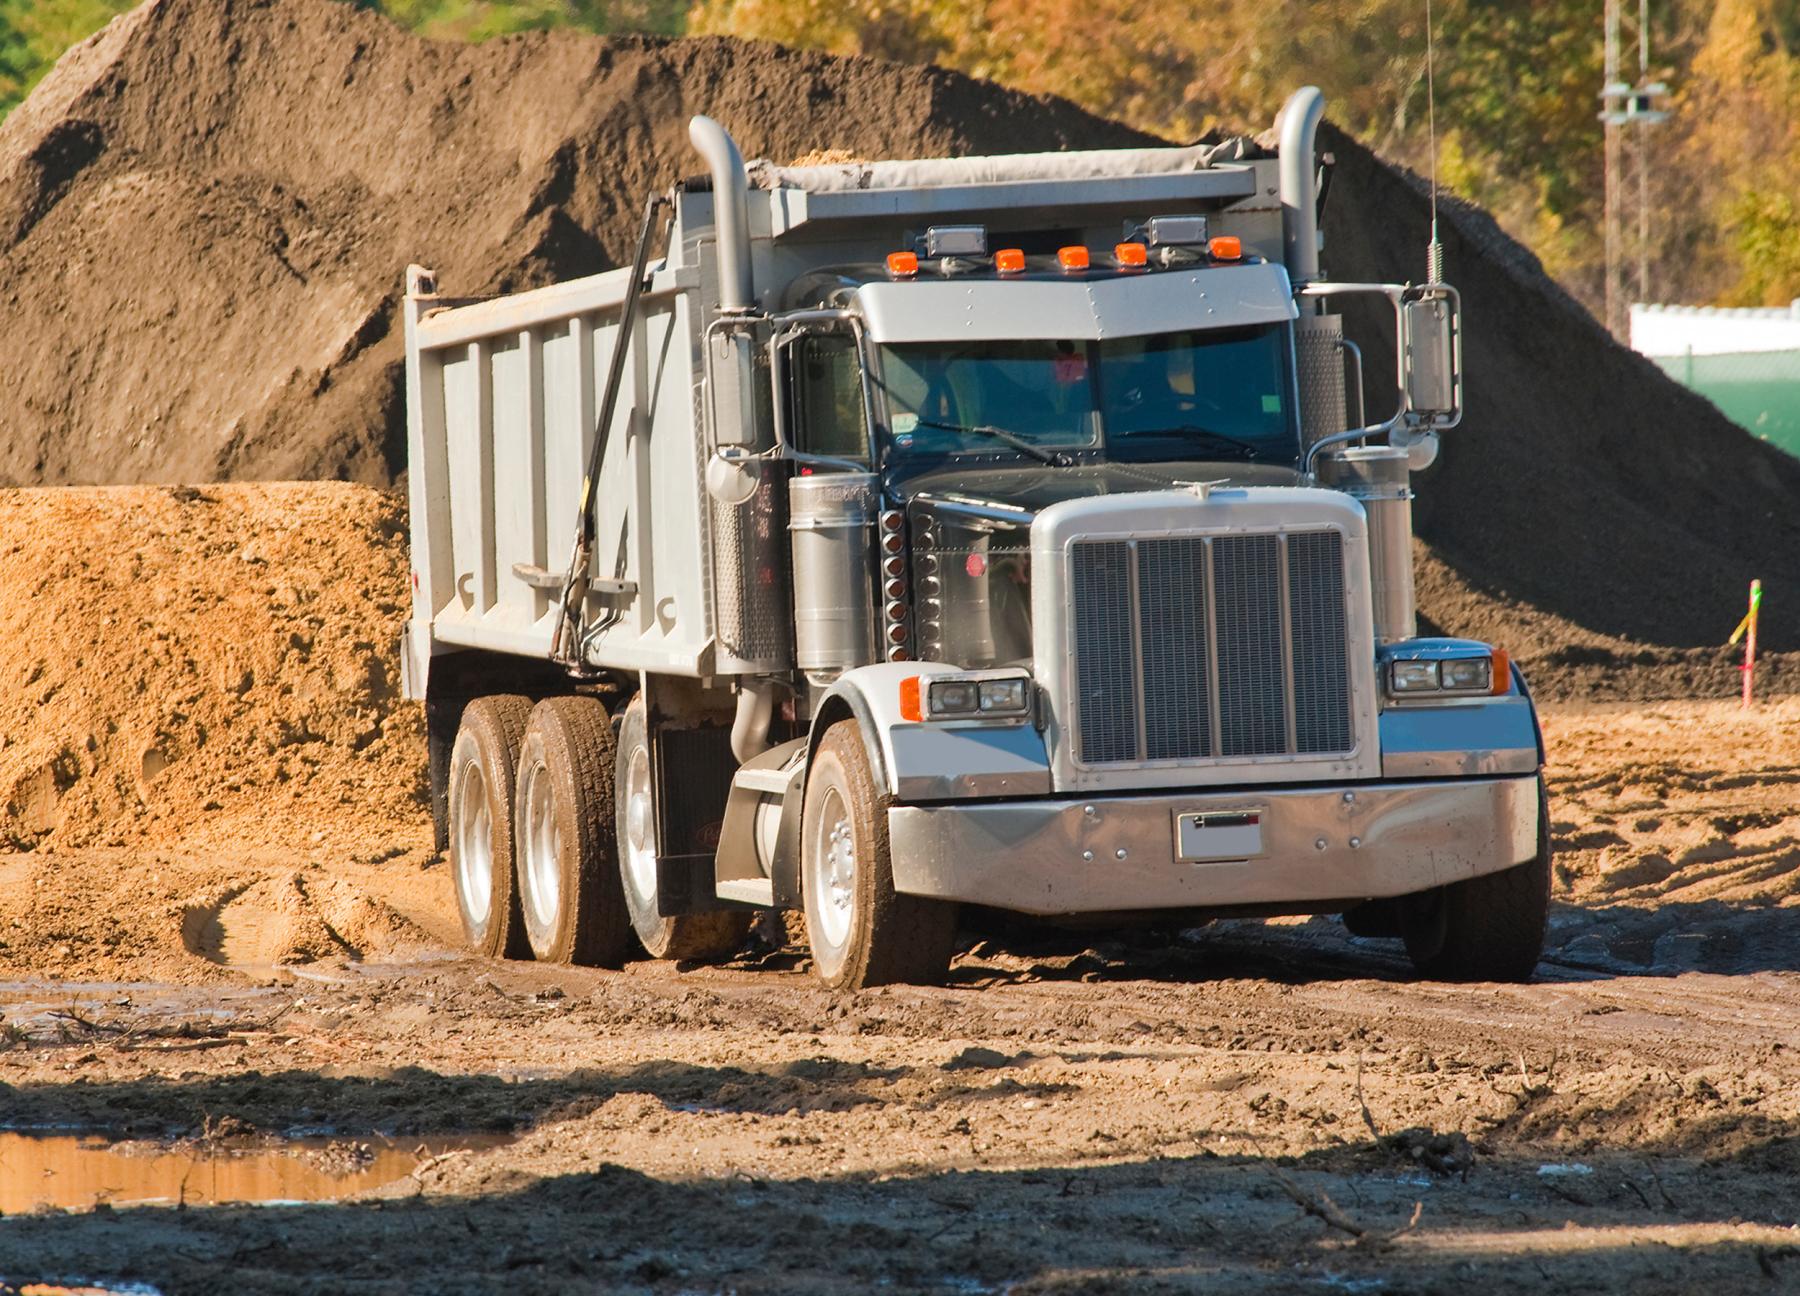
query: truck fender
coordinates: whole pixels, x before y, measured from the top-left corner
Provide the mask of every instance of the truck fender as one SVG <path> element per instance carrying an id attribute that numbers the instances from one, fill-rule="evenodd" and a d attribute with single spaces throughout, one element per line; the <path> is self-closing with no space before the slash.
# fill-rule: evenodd
<path id="1" fill-rule="evenodd" d="M 960 674 L 960 669 L 942 662 L 877 663 L 849 670 L 834 682 L 815 709 L 807 739 L 806 770 L 829 727 L 847 718 L 856 720 L 877 786 L 890 801 L 936 801 L 975 797 L 1045 795 L 1051 791 L 1049 760 L 1042 733 L 1030 723 L 978 726 L 924 725 L 905 719 L 900 710 L 900 685 L 906 678 Z M 800 782 L 790 805 L 784 803 L 774 888 L 777 900 L 799 896 L 799 828 L 804 798 L 804 780 Z"/>
<path id="2" fill-rule="evenodd" d="M 994 794 L 959 785 L 962 775 L 978 780 L 991 776 L 1017 781 L 1005 790 L 1015 796 L 1049 792 L 1049 765 L 1042 735 L 1029 724 L 982 727 L 919 725 L 900 714 L 900 686 L 909 677 L 930 678 L 964 673 L 958 668 L 941 662 L 896 662 L 853 668 L 834 682 L 814 712 L 808 747 L 808 766 L 826 730 L 841 719 L 854 718 L 859 724 L 877 785 L 893 798 L 934 800 Z"/>
<path id="3" fill-rule="evenodd" d="M 1545 759 L 1542 731 L 1533 700 L 1517 665 L 1509 663 L 1508 688 L 1500 694 L 1459 700 L 1455 706 L 1386 707 L 1380 712 L 1378 724 L 1383 777 L 1390 779 L 1501 776 L 1540 772 Z M 1491 649 L 1491 645 L 1468 639 L 1420 638 L 1384 651 L 1397 655 L 1435 656 L 1451 650 Z"/>

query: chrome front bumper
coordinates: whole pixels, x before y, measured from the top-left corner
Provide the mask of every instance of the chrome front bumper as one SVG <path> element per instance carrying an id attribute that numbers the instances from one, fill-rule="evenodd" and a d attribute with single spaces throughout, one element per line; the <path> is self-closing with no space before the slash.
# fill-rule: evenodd
<path id="1" fill-rule="evenodd" d="M 1536 856 L 1539 794 L 1535 774 L 1501 778 L 1361 784 L 1351 788 L 1275 788 L 1227 793 L 1201 789 L 1171 794 L 894 806 L 888 811 L 894 881 L 897 891 L 1044 915 L 1252 905 L 1348 901 L 1405 894 L 1511 867 Z M 1198 863 L 1176 859 L 1175 820 L 1186 813 L 1256 811 L 1262 825 L 1262 853 L 1255 858 Z"/>

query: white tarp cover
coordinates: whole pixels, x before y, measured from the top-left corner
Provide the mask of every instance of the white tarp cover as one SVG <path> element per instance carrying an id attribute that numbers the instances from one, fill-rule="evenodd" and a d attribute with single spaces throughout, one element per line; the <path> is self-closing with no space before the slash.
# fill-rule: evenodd
<path id="1" fill-rule="evenodd" d="M 1267 156 L 1253 141 L 1239 136 L 1216 144 L 1181 147 L 1060 152 L 906 161 L 860 161 L 785 168 L 762 158 L 746 164 L 751 187 L 767 190 L 790 188 L 816 193 L 897 189 L 914 189 L 1045 180 L 1070 180 L 1187 173 Z"/>

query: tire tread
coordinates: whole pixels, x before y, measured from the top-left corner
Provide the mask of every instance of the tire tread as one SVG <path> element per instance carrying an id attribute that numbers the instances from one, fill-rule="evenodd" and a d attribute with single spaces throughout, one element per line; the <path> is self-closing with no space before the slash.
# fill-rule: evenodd
<path id="1" fill-rule="evenodd" d="M 637 947 L 626 911 L 617 868 L 613 784 L 615 739 L 610 717 L 602 701 L 584 695 L 547 698 L 534 709 L 528 729 L 539 732 L 562 839 L 562 917 L 551 947 L 536 951 L 542 961 L 618 967 Z"/>
<path id="2" fill-rule="evenodd" d="M 490 925 L 486 938 L 474 947 L 480 953 L 491 957 L 524 958 L 531 954 L 524 930 L 514 859 L 514 802 L 519 755 L 533 706 L 532 699 L 521 695 L 497 694 L 477 697 L 464 706 L 458 728 L 458 740 L 466 733 L 474 743 L 484 768 L 484 782 L 490 797 L 491 847 L 495 868 L 491 906 L 500 910 L 498 927 Z M 455 746 L 450 759 L 450 788 L 456 786 Z M 492 801 L 497 787 L 503 791 L 503 805 L 496 806 Z M 453 821 L 447 813 L 446 826 Z"/>
<path id="3" fill-rule="evenodd" d="M 1414 965 L 1424 976 L 1453 981 L 1529 982 L 1542 954 L 1551 895 L 1552 855 L 1547 796 L 1541 776 L 1539 780 L 1538 853 L 1533 859 L 1502 871 L 1473 878 L 1446 887 L 1442 896 L 1444 932 L 1437 949 L 1413 954 Z"/>
<path id="4" fill-rule="evenodd" d="M 826 982 L 834 988 L 853 990 L 885 984 L 939 985 L 945 979 L 954 950 L 957 910 L 953 904 L 898 893 L 894 890 L 889 838 L 885 830 L 885 797 L 876 786 L 856 720 L 842 720 L 829 727 L 815 756 L 815 769 L 822 758 L 842 769 L 848 809 L 856 821 L 867 826 L 873 845 L 872 868 L 857 867 L 857 910 L 849 957 L 839 976 Z"/>

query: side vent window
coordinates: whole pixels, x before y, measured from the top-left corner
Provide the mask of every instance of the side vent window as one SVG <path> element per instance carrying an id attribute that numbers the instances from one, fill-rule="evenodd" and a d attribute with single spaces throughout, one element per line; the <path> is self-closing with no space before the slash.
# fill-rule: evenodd
<path id="1" fill-rule="evenodd" d="M 867 462 L 870 453 L 857 351 L 852 337 L 822 334 L 800 342 L 794 352 L 796 369 L 793 385 L 799 449 L 809 453 Z"/>

